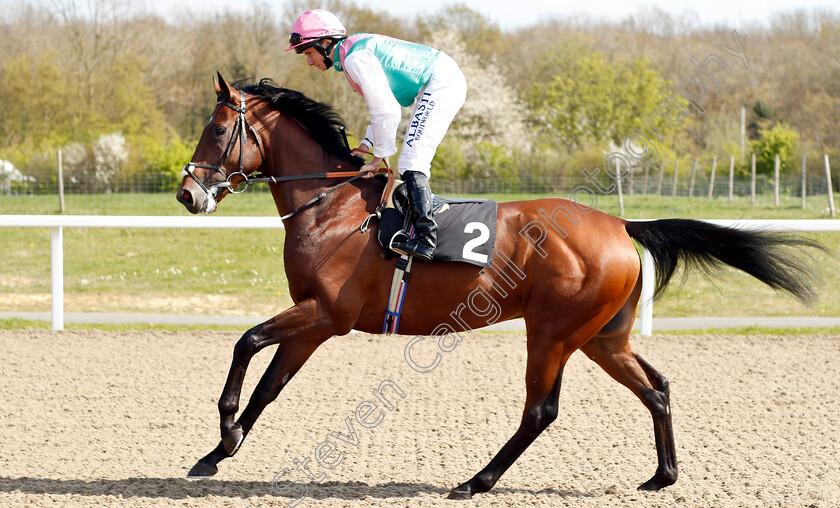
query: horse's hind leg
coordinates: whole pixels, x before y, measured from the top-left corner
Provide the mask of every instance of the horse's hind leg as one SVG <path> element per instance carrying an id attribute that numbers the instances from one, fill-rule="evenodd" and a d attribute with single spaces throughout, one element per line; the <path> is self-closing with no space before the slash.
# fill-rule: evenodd
<path id="1" fill-rule="evenodd" d="M 678 473 L 670 407 L 669 384 L 666 378 L 659 373 L 637 354 L 633 352 L 629 344 L 629 330 L 625 333 L 613 337 L 595 336 L 580 349 L 617 381 L 630 389 L 649 410 L 653 418 L 655 441 L 658 459 L 658 466 L 655 474 L 650 480 L 639 486 L 639 490 L 659 490 L 676 482 Z"/>
<path id="2" fill-rule="evenodd" d="M 558 414 L 558 401 L 563 368 L 567 359 L 562 343 L 558 343 L 553 337 L 538 339 L 528 337 L 528 356 L 526 372 L 526 401 L 524 413 L 519 427 L 512 437 L 493 458 L 485 468 L 468 481 L 452 490 L 448 497 L 452 499 L 469 499 L 476 493 L 486 492 L 491 489 L 501 476 L 550 423 L 554 421 Z"/>

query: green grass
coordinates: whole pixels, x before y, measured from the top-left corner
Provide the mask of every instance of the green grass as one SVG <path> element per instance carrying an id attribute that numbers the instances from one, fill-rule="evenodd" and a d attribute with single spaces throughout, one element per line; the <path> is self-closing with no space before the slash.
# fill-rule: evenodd
<path id="1" fill-rule="evenodd" d="M 840 327 L 829 327 L 823 328 L 805 327 L 775 328 L 759 326 L 748 326 L 746 327 L 720 328 L 713 328 L 693 330 L 664 330 L 666 331 L 655 330 L 654 334 L 671 335 L 769 335 L 791 336 L 814 335 L 840 335 Z"/>
<path id="2" fill-rule="evenodd" d="M 828 202 L 826 196 L 818 196 L 809 198 L 806 209 L 801 208 L 801 198 L 787 196 L 780 200 L 780 207 L 774 207 L 771 201 L 765 198 L 759 199 L 756 205 L 750 204 L 749 198 L 737 197 L 730 203 L 727 199 L 716 198 L 710 201 L 706 198 L 666 197 L 659 197 L 651 195 L 624 196 L 624 214 L 621 216 L 618 198 L 614 195 L 599 195 L 594 207 L 603 212 L 628 219 L 672 218 L 725 219 L 831 219 L 828 209 Z M 497 200 L 501 202 L 549 197 L 545 194 L 486 194 L 479 196 Z M 837 211 L 840 212 L 840 197 L 835 197 Z M 560 197 L 569 197 L 561 194 Z M 465 195 L 457 197 L 470 197 Z"/>
<path id="3" fill-rule="evenodd" d="M 227 331 L 239 333 L 243 333 L 243 328 L 239 326 L 211 325 L 164 325 L 137 323 L 117 324 L 73 323 L 65 323 L 64 329 L 71 330 L 89 330 L 94 329 L 98 330 L 118 332 L 125 331 L 157 331 L 188 332 L 198 330 L 221 331 Z M 51 323 L 47 321 L 16 319 L 0 319 L 0 330 L 41 329 L 51 329 Z"/>
<path id="4" fill-rule="evenodd" d="M 159 194 L 98 194 L 94 195 L 70 194 L 65 196 L 65 215 L 149 215 L 164 216 L 177 215 L 186 216 L 190 215 L 181 204 L 177 202 L 174 192 Z M 216 214 L 220 215 L 241 216 L 272 216 L 277 214 L 273 200 L 268 192 L 248 192 L 225 199 Z M 55 196 L 0 196 L 0 214 L 59 214 L 59 199 Z"/>
<path id="5" fill-rule="evenodd" d="M 282 256 L 284 234 L 283 230 L 161 230 L 121 228 L 66 228 L 64 233 L 65 269 L 65 311 L 70 312 L 96 312 L 243 315 L 273 315 L 290 305 Z M 818 289 L 821 300 L 815 308 L 806 308 L 785 295 L 779 295 L 746 275 L 731 269 L 721 272 L 711 283 L 693 273 L 682 284 L 675 282 L 654 307 L 656 317 L 727 316 L 840 316 L 840 275 L 836 257 L 817 252 L 815 261 L 822 269 L 823 283 Z M 46 228 L 0 228 L 0 311 L 43 312 L 50 311 L 50 234 Z M 653 218 L 810 219 L 827 218 L 824 196 L 810 197 L 808 209 L 801 210 L 799 197 L 785 197 L 778 209 L 764 197 L 754 206 L 743 197 L 730 204 L 726 199 L 652 197 L 654 196 L 625 196 L 625 218 Z M 189 215 L 171 194 L 106 194 L 91 196 L 67 195 L 66 214 L 146 215 Z M 225 199 L 219 207 L 218 215 L 253 216 L 277 216 L 270 194 L 251 191 Z M 0 214 L 57 214 L 58 201 L 55 196 L 0 196 Z M 814 233 L 806 235 L 819 240 L 836 254 L 840 251 L 840 233 Z M 607 213 L 618 215 L 618 199 L 614 196 L 600 196 L 596 207 Z M 480 196 L 503 201 L 539 198 L 545 194 L 489 195 Z"/>

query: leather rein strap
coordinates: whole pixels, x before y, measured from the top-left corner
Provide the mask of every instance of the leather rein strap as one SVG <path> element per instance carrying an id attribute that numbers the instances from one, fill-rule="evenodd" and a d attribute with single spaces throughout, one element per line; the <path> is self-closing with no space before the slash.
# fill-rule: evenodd
<path id="1" fill-rule="evenodd" d="M 393 173 L 386 160 L 384 167 L 373 171 L 368 170 L 362 171 L 347 171 L 325 172 L 314 174 L 294 175 L 278 177 L 268 176 L 262 176 L 251 179 L 246 178 L 246 182 L 255 183 L 277 183 L 285 181 L 303 180 L 305 179 L 348 178 L 316 196 L 288 214 L 281 216 L 281 220 L 286 220 L 319 201 L 335 190 L 360 178 L 370 178 L 375 174 L 382 171 L 388 175 L 388 182 L 386 186 L 386 190 L 392 186 L 395 179 L 394 171 Z M 387 203 L 383 200 L 377 208 L 374 215 L 378 215 Z"/>

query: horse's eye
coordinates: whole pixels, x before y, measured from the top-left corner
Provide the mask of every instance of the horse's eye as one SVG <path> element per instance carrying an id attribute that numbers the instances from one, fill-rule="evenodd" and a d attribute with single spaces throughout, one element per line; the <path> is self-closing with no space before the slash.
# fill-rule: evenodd
<path id="1" fill-rule="evenodd" d="M 215 133 L 217 136 L 221 136 L 225 134 L 227 130 L 224 126 L 223 126 L 220 125 L 215 127 Z"/>

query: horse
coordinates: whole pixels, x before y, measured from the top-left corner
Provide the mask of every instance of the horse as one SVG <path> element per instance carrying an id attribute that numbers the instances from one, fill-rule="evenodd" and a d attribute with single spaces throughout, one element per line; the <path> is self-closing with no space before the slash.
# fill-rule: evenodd
<path id="1" fill-rule="evenodd" d="M 559 415 L 558 399 L 565 363 L 578 349 L 638 398 L 652 415 L 658 464 L 653 476 L 638 487 L 642 490 L 658 490 L 677 482 L 678 471 L 673 434 L 668 380 L 633 350 L 629 341 L 642 286 L 641 262 L 634 240 L 652 253 L 656 270 L 655 297 L 661 295 L 679 266 L 711 272 L 728 264 L 805 303 L 814 302 L 816 273 L 803 252 L 822 245 L 797 235 L 722 227 L 686 218 L 628 222 L 572 200 L 550 198 L 498 204 L 495 252 L 505 265 L 491 270 L 467 263 L 417 262 L 412 269 L 411 286 L 402 311 L 401 334 L 456 340 L 457 333 L 488 325 L 492 299 L 494 322 L 523 317 L 527 331 L 526 402 L 518 429 L 481 471 L 449 492 L 449 499 L 466 499 L 489 490 L 523 452 Z M 216 475 L 219 462 L 235 454 L 260 415 L 323 342 L 355 330 L 380 334 L 394 266 L 375 239 L 376 222 L 369 219 L 379 205 L 385 183 L 359 171 L 364 161 L 350 154 L 336 110 L 265 78 L 256 84 L 235 83 L 231 87 L 218 72 L 213 81 L 218 100 L 177 191 L 177 199 L 191 213 L 211 214 L 224 197 L 256 182 L 267 182 L 285 228 L 284 262 L 293 306 L 245 332 L 236 343 L 228 376 L 218 403 L 221 441 L 188 472 L 190 478 Z M 256 353 L 273 344 L 278 348 L 238 420 L 241 387 L 249 362 Z M 368 218 L 371 229 L 359 228 Z"/>

